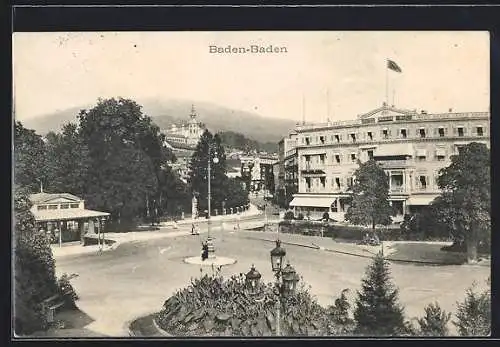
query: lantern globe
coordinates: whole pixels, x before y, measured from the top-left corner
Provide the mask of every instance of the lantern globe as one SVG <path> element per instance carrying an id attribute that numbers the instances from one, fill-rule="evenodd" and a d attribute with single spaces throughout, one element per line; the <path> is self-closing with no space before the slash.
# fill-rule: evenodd
<path id="1" fill-rule="evenodd" d="M 285 296 L 293 294 L 295 291 L 296 284 L 298 281 L 298 276 L 296 273 L 295 269 L 288 263 L 287 265 L 282 271 L 283 289 L 283 293 Z"/>
<path id="2" fill-rule="evenodd" d="M 285 249 L 281 247 L 281 241 L 277 239 L 276 243 L 276 247 L 270 252 L 271 258 L 271 260 L 272 270 L 276 272 L 281 270 L 283 261 L 286 254 L 286 250 Z"/>
<path id="3" fill-rule="evenodd" d="M 245 275 L 246 279 L 245 280 L 245 285 L 250 294 L 258 294 L 259 285 L 260 277 L 261 279 L 261 274 L 255 269 L 254 265 L 252 265 L 251 270 Z"/>

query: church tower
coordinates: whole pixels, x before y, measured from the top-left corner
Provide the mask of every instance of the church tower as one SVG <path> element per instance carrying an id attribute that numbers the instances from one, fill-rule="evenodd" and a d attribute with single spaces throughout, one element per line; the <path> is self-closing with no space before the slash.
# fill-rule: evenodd
<path id="1" fill-rule="evenodd" d="M 197 144 L 202 134 L 202 130 L 203 130 L 200 123 L 197 119 L 197 114 L 194 105 L 192 105 L 192 107 L 190 115 L 190 119 L 188 125 L 188 143 L 193 145 Z"/>

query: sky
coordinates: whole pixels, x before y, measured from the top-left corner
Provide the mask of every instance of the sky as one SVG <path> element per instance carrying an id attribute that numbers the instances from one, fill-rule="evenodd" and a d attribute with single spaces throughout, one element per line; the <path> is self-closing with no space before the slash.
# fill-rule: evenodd
<path id="1" fill-rule="evenodd" d="M 455 112 L 488 111 L 490 101 L 489 32 L 469 32 L 465 31 L 385 32 L 370 31 L 362 32 L 311 31 L 307 32 L 187 32 L 159 32 L 13 33 L 13 72 L 16 118 L 20 120 L 27 119 L 74 107 L 94 105 L 98 98 L 110 97 L 176 99 L 208 102 L 234 109 L 254 112 L 266 117 L 291 119 L 298 121 L 316 122 L 354 119 L 359 114 L 368 112 L 382 105 L 385 100 L 399 108 L 425 110 L 430 113 L 447 112 L 451 107 Z M 262 46 L 285 47 L 286 52 L 256 54 L 252 53 L 222 54 L 210 53 L 210 46 L 225 47 L 238 47 Z M 397 63 L 403 73 L 387 70 L 387 58 Z"/>

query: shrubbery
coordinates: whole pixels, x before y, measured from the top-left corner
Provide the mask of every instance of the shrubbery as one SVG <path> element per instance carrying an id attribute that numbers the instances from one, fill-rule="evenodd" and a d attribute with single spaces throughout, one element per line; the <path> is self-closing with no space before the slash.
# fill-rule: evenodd
<path id="1" fill-rule="evenodd" d="M 457 328 L 460 335 L 463 336 L 489 336 L 491 333 L 491 290 L 487 290 L 482 293 L 477 293 L 475 289 L 474 285 L 466 291 L 466 296 L 463 302 L 458 303 L 458 310 L 456 316 L 456 320 L 452 322 Z M 491 287 L 491 282 L 489 278 L 488 283 Z"/>
<path id="2" fill-rule="evenodd" d="M 261 284 L 262 297 L 257 300 L 245 291 L 245 281 L 244 274 L 224 280 L 220 275 L 206 275 L 192 281 L 188 287 L 179 291 L 165 302 L 162 311 L 158 314 L 157 322 L 163 329 L 174 335 L 185 336 L 270 336 L 274 334 L 276 325 L 275 306 L 278 299 L 273 289 L 274 284 Z M 300 286 L 294 296 L 284 299 L 280 325 L 282 334 L 290 336 L 309 335 L 327 335 L 327 319 L 326 310 L 319 305 L 304 286 Z"/>
<path id="3" fill-rule="evenodd" d="M 446 311 L 442 310 L 437 302 L 434 304 L 430 304 L 425 307 L 425 316 L 417 320 L 419 327 L 418 334 L 422 336 L 448 336 L 448 323 L 451 318 L 451 313 L 447 313 Z"/>
<path id="4" fill-rule="evenodd" d="M 27 194 L 24 190 L 16 188 L 14 205 L 15 223 L 13 234 L 15 241 L 14 250 L 14 272 L 15 276 L 14 289 L 15 296 L 14 301 L 14 329 L 16 334 L 24 335 L 47 328 L 47 324 L 41 303 L 46 299 L 56 294 L 58 290 L 55 273 L 55 263 L 48 239 L 45 234 L 35 228 L 35 220 L 29 209 L 31 205 Z"/>

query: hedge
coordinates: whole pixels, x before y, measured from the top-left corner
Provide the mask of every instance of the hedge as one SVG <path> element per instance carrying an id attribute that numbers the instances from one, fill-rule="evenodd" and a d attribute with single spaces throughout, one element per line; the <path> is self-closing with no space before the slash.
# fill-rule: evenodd
<path id="1" fill-rule="evenodd" d="M 279 223 L 280 232 L 287 233 L 315 236 L 322 236 L 321 232 L 323 228 L 323 236 L 341 240 L 356 241 L 361 241 L 367 233 L 371 233 L 371 228 L 366 228 L 354 226 L 341 225 L 330 222 L 296 220 L 291 221 L 285 220 Z M 382 241 L 396 241 L 406 239 L 399 228 L 394 229 L 376 228 L 375 230 Z"/>

